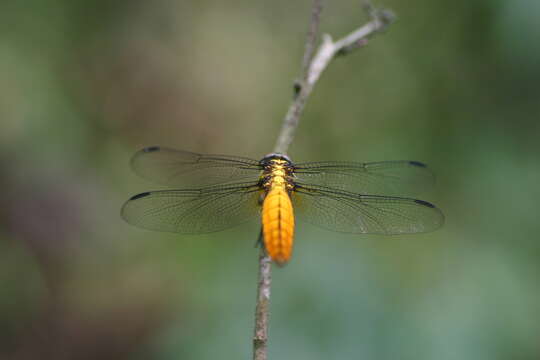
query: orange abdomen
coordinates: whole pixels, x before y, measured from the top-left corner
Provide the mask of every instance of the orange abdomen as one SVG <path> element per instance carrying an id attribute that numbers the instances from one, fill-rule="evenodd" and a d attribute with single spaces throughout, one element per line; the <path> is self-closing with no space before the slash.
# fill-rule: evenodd
<path id="1" fill-rule="evenodd" d="M 275 263 L 281 266 L 285 265 L 290 259 L 292 254 L 294 227 L 294 215 L 291 200 L 284 187 L 279 186 L 270 190 L 264 200 L 262 212 L 262 218 L 264 241 L 265 246 L 268 253 Z"/>

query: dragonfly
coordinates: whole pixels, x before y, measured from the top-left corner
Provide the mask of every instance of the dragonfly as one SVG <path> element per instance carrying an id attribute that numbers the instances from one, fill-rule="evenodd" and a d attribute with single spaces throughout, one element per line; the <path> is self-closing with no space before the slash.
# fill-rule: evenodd
<path id="1" fill-rule="evenodd" d="M 408 160 L 372 162 L 327 161 L 295 163 L 285 154 L 271 153 L 258 160 L 236 156 L 202 154 L 156 146 L 151 146 L 138 151 L 131 160 L 131 166 L 135 173 L 148 180 L 177 189 L 144 192 L 131 197 L 122 207 L 121 214 L 124 220 L 131 224 L 144 229 L 185 234 L 202 234 L 224 230 L 258 217 L 262 220 L 262 245 L 275 264 L 282 266 L 290 261 L 292 254 L 296 217 L 307 222 L 331 231 L 356 234 L 406 234 L 430 232 L 442 226 L 444 222 L 444 215 L 434 204 L 411 197 L 434 183 L 434 175 L 423 162 Z"/>

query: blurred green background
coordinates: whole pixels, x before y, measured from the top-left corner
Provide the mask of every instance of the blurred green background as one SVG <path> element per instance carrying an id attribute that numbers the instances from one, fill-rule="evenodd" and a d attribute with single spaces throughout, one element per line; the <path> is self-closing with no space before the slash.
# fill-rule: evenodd
<path id="1" fill-rule="evenodd" d="M 250 359 L 257 270 L 256 223 L 201 237 L 148 232 L 129 226 L 118 216 L 122 203 L 134 193 L 161 188 L 138 178 L 127 166 L 131 155 L 142 146 L 163 145 L 199 152 L 232 154 L 258 158 L 271 151 L 292 94 L 291 85 L 299 71 L 311 1 L 273 1 L 159 0 L 155 1 L 7 0 L 0 2 L 0 186 L 0 359 Z M 293 262 L 273 271 L 269 359 L 538 359 L 540 355 L 540 224 L 538 214 L 540 191 L 540 90 L 540 2 L 536 0 L 411 1 L 386 0 L 377 4 L 393 9 L 400 19 L 383 35 L 375 38 L 365 49 L 335 61 L 321 79 L 308 105 L 289 155 L 296 161 L 331 160 L 367 161 L 409 159 L 428 162 L 437 175 L 437 187 L 422 198 L 436 203 L 446 214 L 445 228 L 431 234 L 391 237 L 359 236 L 331 233 L 299 222 Z M 327 1 L 321 29 L 337 38 L 367 21 L 356 0 Z"/>

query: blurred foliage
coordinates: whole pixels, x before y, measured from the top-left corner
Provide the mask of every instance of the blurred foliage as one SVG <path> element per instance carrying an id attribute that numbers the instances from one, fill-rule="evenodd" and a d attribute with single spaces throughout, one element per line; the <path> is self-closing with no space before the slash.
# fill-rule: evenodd
<path id="1" fill-rule="evenodd" d="M 271 150 L 292 93 L 291 85 L 299 69 L 311 1 L 144 1 L 9 0 L 0 2 L 0 183 L 5 193 L 0 199 L 0 350 L 1 359 L 237 359 L 250 357 L 256 281 L 257 251 L 253 246 L 258 230 L 256 223 L 226 232 L 194 237 L 147 232 L 128 226 L 119 217 L 119 207 L 130 195 L 156 187 L 137 178 L 128 168 L 129 156 L 142 146 L 158 144 L 195 151 L 243 155 L 258 159 Z M 395 237 L 355 236 L 331 233 L 301 223 L 298 227 L 294 259 L 287 267 L 274 271 L 269 357 L 273 359 L 539 359 L 540 255 L 538 208 L 540 173 L 539 153 L 540 4 L 537 0 L 407 1 L 388 0 L 381 4 L 396 11 L 400 20 L 361 51 L 335 61 L 322 78 L 309 102 L 289 155 L 296 161 L 414 159 L 428 162 L 439 176 L 436 190 L 424 197 L 442 207 L 448 221 L 443 229 L 432 234 Z M 322 28 L 338 38 L 366 20 L 355 0 L 327 2 Z"/>

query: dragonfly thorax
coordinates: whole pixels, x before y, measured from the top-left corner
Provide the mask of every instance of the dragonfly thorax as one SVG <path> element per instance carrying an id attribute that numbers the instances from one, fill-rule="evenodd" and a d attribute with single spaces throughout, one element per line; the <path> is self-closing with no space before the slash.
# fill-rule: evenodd
<path id="1" fill-rule="evenodd" d="M 286 190 L 289 191 L 294 188 L 293 180 L 293 168 L 289 159 L 278 157 L 272 157 L 268 158 L 264 158 L 261 162 L 265 161 L 264 164 L 264 169 L 261 178 L 263 187 L 267 190 L 276 187 L 282 187 Z"/>

